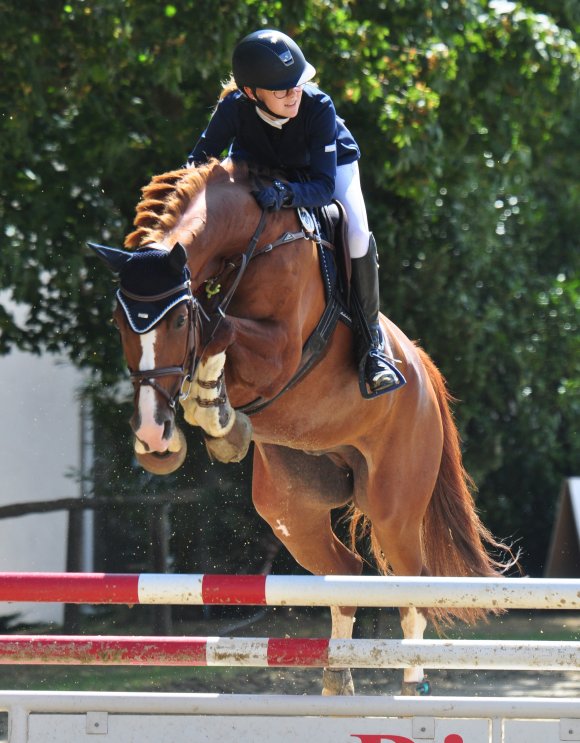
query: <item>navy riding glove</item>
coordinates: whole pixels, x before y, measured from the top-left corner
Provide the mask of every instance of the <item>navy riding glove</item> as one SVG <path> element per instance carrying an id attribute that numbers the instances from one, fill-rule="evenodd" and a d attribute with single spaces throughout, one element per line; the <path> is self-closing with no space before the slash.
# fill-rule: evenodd
<path id="1" fill-rule="evenodd" d="M 279 211 L 282 207 L 291 205 L 293 197 L 293 193 L 290 186 L 279 181 L 275 180 L 271 186 L 257 191 L 253 191 L 252 194 L 262 209 L 270 211 Z"/>

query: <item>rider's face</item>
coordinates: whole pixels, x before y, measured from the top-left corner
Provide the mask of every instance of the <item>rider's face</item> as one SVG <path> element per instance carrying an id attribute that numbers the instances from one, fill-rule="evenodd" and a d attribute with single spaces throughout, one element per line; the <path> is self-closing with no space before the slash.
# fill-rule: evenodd
<path id="1" fill-rule="evenodd" d="M 302 86 L 297 86 L 284 91 L 272 91 L 260 88 L 256 88 L 256 94 L 261 101 L 268 107 L 268 109 L 279 116 L 287 118 L 294 118 L 298 112 L 302 95 Z"/>

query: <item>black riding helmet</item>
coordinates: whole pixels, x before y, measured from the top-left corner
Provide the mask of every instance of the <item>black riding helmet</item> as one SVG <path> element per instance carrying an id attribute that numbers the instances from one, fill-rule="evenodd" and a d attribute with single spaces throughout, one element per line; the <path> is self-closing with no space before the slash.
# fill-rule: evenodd
<path id="1" fill-rule="evenodd" d="M 300 48 L 289 36 L 276 30 L 264 29 L 250 34 L 241 40 L 234 49 L 232 60 L 233 75 L 238 88 L 242 89 L 246 86 L 253 90 L 260 88 L 268 90 L 281 90 L 293 88 L 312 79 L 316 72 L 315 68 L 307 62 Z"/>

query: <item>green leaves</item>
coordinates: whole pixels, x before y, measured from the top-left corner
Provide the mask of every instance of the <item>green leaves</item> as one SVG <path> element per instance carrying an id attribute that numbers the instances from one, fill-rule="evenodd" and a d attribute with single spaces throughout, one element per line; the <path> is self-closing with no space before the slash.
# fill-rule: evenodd
<path id="1" fill-rule="evenodd" d="M 181 164 L 207 122 L 238 38 L 261 26 L 279 27 L 295 36 L 362 147 L 361 171 L 370 219 L 380 249 L 384 308 L 409 335 L 419 338 L 448 376 L 451 389 L 462 401 L 457 413 L 465 438 L 467 460 L 481 487 L 480 505 L 502 533 L 521 523 L 522 502 L 544 509 L 538 564 L 560 478 L 573 472 L 580 458 L 576 432 L 580 389 L 580 364 L 578 339 L 580 190 L 577 184 L 580 58 L 578 4 L 570 0 L 531 0 L 517 3 L 458 0 L 454 3 L 315 0 L 286 3 L 257 0 L 182 0 L 175 2 L 108 0 L 44 4 L 42 13 L 28 0 L 12 5 L 0 0 L 3 25 L 0 34 L 1 97 L 0 180 L 0 286 L 31 308 L 25 321 L 0 310 L 0 353 L 13 348 L 64 350 L 76 361 L 112 378 L 121 368 L 117 338 L 104 320 L 110 312 L 111 281 L 82 247 L 88 238 L 120 244 L 132 221 L 139 190 L 153 174 Z"/>

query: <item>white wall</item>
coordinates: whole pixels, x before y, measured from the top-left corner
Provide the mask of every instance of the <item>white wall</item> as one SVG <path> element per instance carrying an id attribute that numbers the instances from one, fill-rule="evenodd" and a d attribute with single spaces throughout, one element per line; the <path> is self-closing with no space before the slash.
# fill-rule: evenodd
<path id="1" fill-rule="evenodd" d="M 0 360 L 0 505 L 30 501 L 80 496 L 80 487 L 78 478 L 80 463 L 80 406 L 78 395 L 82 380 L 81 374 L 69 364 L 52 356 L 39 357 L 21 352 L 14 352 Z M 43 515 L 32 515 L 0 520 L 0 571 L 65 571 L 66 565 L 68 514 L 65 510 Z M 0 617 L 19 612 L 23 621 L 63 621 L 63 606 L 54 604 L 0 604 Z"/>

